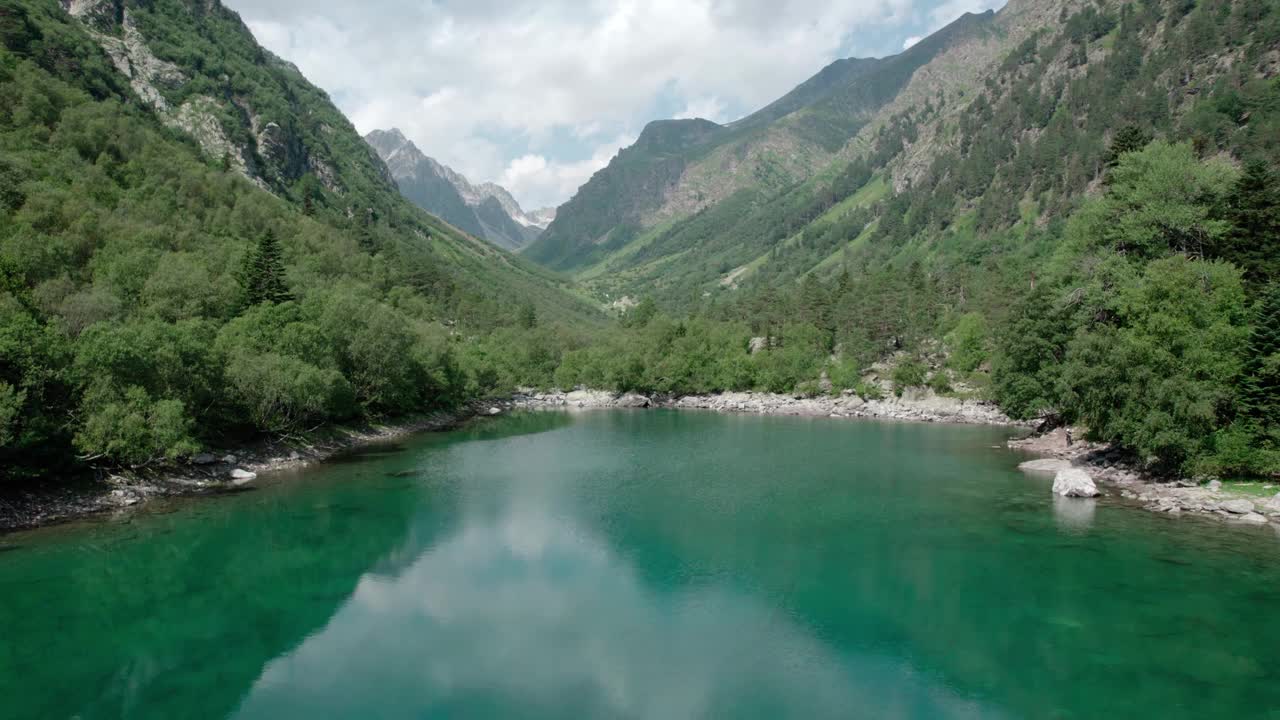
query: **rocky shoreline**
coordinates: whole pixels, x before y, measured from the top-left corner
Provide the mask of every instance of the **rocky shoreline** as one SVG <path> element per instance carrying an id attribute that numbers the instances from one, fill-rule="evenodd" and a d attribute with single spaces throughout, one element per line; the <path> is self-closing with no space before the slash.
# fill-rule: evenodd
<path id="1" fill-rule="evenodd" d="M 1031 428 L 1033 424 L 1014 421 L 989 402 L 938 396 L 927 390 L 908 391 L 902 397 L 868 401 L 851 394 L 832 397 L 808 397 L 780 394 L 745 392 L 669 397 L 590 390 L 539 392 L 526 389 L 513 397 L 512 406 L 521 409 L 585 410 L 619 408 L 659 408 L 707 410 L 719 412 L 992 425 Z M 1045 473 L 1052 477 L 1063 471 L 1082 472 L 1108 489 L 1100 495 L 1116 498 L 1162 514 L 1213 517 L 1236 523 L 1261 526 L 1273 523 L 1280 532 L 1280 486 L 1274 497 L 1247 497 L 1216 481 L 1205 485 L 1184 479 L 1166 480 L 1143 472 L 1121 452 L 1107 445 L 1072 440 L 1068 430 L 1061 428 L 1052 432 L 1009 441 L 1008 447 L 1042 457 L 1022 464 L 1021 468 L 1028 473 Z M 1073 497 L 1063 500 L 1088 502 L 1092 500 Z"/>
<path id="2" fill-rule="evenodd" d="M 103 513 L 131 511 L 159 498 L 223 494 L 236 491 L 252 483 L 261 474 L 297 469 L 326 460 L 345 451 L 418 433 L 451 429 L 474 417 L 499 414 L 512 406 L 508 401 L 478 401 L 456 411 L 440 412 L 404 418 L 385 423 L 327 428 L 301 438 L 264 442 L 231 450 L 212 451 L 196 456 L 190 464 L 152 469 L 144 472 L 103 472 L 99 479 L 50 487 L 43 485 L 13 491 L 0 497 L 0 533 L 36 528 Z"/>
<path id="3" fill-rule="evenodd" d="M 253 482 L 257 475 L 305 467 L 352 449 L 422 432 L 449 430 L 474 417 L 499 415 L 512 410 L 574 410 L 662 408 L 750 414 L 988 425 L 1030 428 L 1032 424 L 1014 421 L 989 402 L 937 396 L 929 390 L 910 391 L 899 397 L 866 401 L 853 394 L 815 397 L 751 392 L 680 396 L 657 396 L 589 390 L 541 392 L 523 389 L 509 399 L 477 401 L 457 411 L 436 413 L 380 424 L 325 429 L 302 439 L 270 442 L 197 456 L 189 465 L 156 469 L 143 473 L 104 473 L 99 481 L 15 491 L 0 498 L 0 533 L 29 529 L 102 513 L 131 511 L 157 498 L 219 494 L 236 491 Z M 1067 429 L 1011 440 L 1008 447 L 1042 457 L 1019 466 L 1026 472 L 1052 475 L 1081 471 L 1111 491 L 1100 493 L 1162 514 L 1214 517 L 1241 524 L 1272 525 L 1280 532 L 1280 491 L 1273 497 L 1247 497 L 1216 481 L 1205 485 L 1186 480 L 1166 481 L 1144 473 L 1122 454 L 1106 445 L 1073 440 Z M 1093 501 L 1066 497 L 1068 503 Z"/>
<path id="4" fill-rule="evenodd" d="M 902 396 L 876 400 L 865 400 L 851 393 L 835 396 L 804 397 L 795 395 L 752 392 L 738 392 L 670 397 L 588 390 L 570 392 L 547 392 L 523 391 L 513 398 L 513 406 L 526 409 L 567 409 L 574 410 L 659 407 L 677 409 L 695 409 L 722 412 L 818 417 L 857 418 L 963 424 L 1000 425 L 1026 427 L 1030 425 L 1012 420 L 990 402 L 939 396 L 928 390 L 906 392 Z"/>
<path id="5" fill-rule="evenodd" d="M 1144 472 L 1122 453 L 1106 445 L 1073 440 L 1070 429 L 1059 428 L 1051 432 L 1008 442 L 1011 448 L 1042 456 L 1044 459 L 1028 461 L 1020 466 L 1025 472 L 1055 475 L 1071 471 L 1082 471 L 1111 491 L 1110 495 L 1153 512 L 1176 516 L 1210 517 L 1240 524 L 1262 526 L 1272 524 L 1280 531 L 1280 484 L 1260 487 L 1274 496 L 1247 496 L 1216 480 L 1205 484 L 1183 479 L 1168 480 L 1154 477 Z"/>

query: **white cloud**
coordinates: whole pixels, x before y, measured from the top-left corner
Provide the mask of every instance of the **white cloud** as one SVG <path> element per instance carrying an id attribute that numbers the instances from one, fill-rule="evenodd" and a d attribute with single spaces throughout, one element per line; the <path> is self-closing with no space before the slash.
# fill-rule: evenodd
<path id="1" fill-rule="evenodd" d="M 727 107 L 718 97 L 710 96 L 689 101 L 686 105 L 684 110 L 674 115 L 675 119 L 685 119 L 700 118 L 720 123 L 730 118 L 726 117 Z"/>
<path id="2" fill-rule="evenodd" d="M 902 46 L 903 50 L 907 50 L 919 42 L 923 38 L 920 36 L 911 36 L 906 38 Z"/>
<path id="3" fill-rule="evenodd" d="M 537 205 L 564 200 L 576 187 L 565 186 L 573 178 L 587 176 L 609 158 L 598 151 L 618 135 L 637 135 L 659 106 L 663 115 L 686 114 L 724 121 L 767 104 L 837 57 L 859 31 L 875 34 L 921 17 L 914 0 L 654 0 L 440 0 L 426 4 L 372 0 L 360 3 L 289 0 L 228 0 L 266 47 L 298 65 L 311 80 L 328 90 L 361 131 L 398 126 L 425 151 L 479 181 L 514 177 L 522 186 L 512 189 L 523 203 Z M 547 166 L 535 172 L 515 161 L 526 155 L 542 156 Z"/>
<path id="4" fill-rule="evenodd" d="M 511 161 L 497 181 L 519 198 L 551 198 L 542 204 L 528 206 L 532 208 L 550 204 L 557 204 L 573 195 L 594 173 L 606 166 L 617 152 L 635 142 L 636 136 L 626 135 L 596 147 L 589 158 L 575 162 L 551 162 L 544 155 L 529 154 L 518 157 Z"/>

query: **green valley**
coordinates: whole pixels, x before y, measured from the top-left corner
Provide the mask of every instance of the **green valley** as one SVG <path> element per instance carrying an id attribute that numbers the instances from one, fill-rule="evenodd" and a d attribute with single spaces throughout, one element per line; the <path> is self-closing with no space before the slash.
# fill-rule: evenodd
<path id="1" fill-rule="evenodd" d="M 1207 476 L 1271 476 L 1280 470 L 1280 432 L 1275 423 L 1280 206 L 1280 8 L 1274 0 L 1167 2 L 1013 0 L 999 11 L 963 17 L 896 56 L 837 61 L 766 108 L 730 124 L 694 119 L 656 121 L 562 206 L 546 231 L 520 254 L 505 252 L 477 236 L 515 248 L 536 234 L 505 189 L 478 189 L 421 153 L 398 131 L 361 137 L 333 104 L 294 67 L 261 48 L 237 15 L 215 2 L 6 0 L 0 7 L 0 203 L 0 324 L 0 454 L 11 478 L 62 469 L 180 463 L 207 448 L 361 419 L 399 416 L 531 388 L 576 387 L 670 395 L 741 390 L 879 396 L 927 386 L 934 394 L 990 399 L 1015 418 L 1082 426 L 1155 472 Z"/>

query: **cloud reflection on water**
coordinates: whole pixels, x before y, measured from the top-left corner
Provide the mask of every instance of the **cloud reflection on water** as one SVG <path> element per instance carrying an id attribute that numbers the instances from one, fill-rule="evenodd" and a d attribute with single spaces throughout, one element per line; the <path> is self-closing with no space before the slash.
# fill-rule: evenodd
<path id="1" fill-rule="evenodd" d="M 269 663 L 239 709 L 239 718 L 275 717 L 300 711 L 329 716 L 363 716 L 373 707 L 392 716 L 445 716 L 487 711 L 527 716 L 597 715 L 644 718 L 681 718 L 735 715 L 818 717 L 993 717 L 990 711 L 960 698 L 898 659 L 838 654 L 789 615 L 731 587 L 712 584 L 663 593 L 647 588 L 639 573 L 594 534 L 525 497 L 498 511 L 473 514 L 453 536 L 426 550 L 398 577 L 368 575 L 324 630 L 305 640 L 296 650 Z"/>

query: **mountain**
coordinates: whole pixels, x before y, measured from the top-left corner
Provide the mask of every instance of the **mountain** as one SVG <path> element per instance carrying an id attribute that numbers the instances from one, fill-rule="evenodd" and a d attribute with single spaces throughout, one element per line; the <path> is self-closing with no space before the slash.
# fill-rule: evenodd
<path id="1" fill-rule="evenodd" d="M 1280 427 L 1275 414 L 1280 348 L 1274 329 L 1280 308 L 1280 5 L 1272 0 L 1175 2 L 1012 0 L 995 15 L 969 17 L 927 40 L 921 59 L 839 62 L 759 114 L 729 127 L 700 121 L 658 122 L 583 188 L 526 256 L 572 271 L 592 295 L 624 311 L 625 337 L 568 355 L 554 377 L 565 388 L 580 383 L 668 393 L 747 389 L 807 393 L 848 391 L 866 399 L 910 391 L 993 400 L 1013 418 L 1077 426 L 1159 476 L 1280 477 Z M 759 138 L 773 138 L 784 151 L 768 157 Z"/>
<path id="2" fill-rule="evenodd" d="M 561 210 L 545 234 L 527 250 L 527 256 L 556 269 L 571 270 L 598 263 L 630 246 L 648 230 L 694 216 L 731 199 L 767 197 L 807 179 L 830 162 L 884 106 L 895 98 L 919 69 L 944 56 L 954 63 L 956 49 L 974 44 L 996 42 L 1007 29 L 989 12 L 978 15 L 968 14 L 899 55 L 882 59 L 849 59 L 836 61 L 776 102 L 743 119 L 723 126 L 704 120 L 657 121 L 647 126 L 635 144 L 623 150 L 606 168 L 595 175 Z"/>
<path id="3" fill-rule="evenodd" d="M 536 239 L 547 226 L 546 211 L 539 211 L 533 215 L 526 214 L 507 190 L 491 182 L 476 186 L 461 174 L 425 155 L 397 129 L 375 130 L 364 138 L 387 164 L 401 191 L 409 201 L 474 236 L 482 238 L 508 250 L 518 250 Z"/>
<path id="4" fill-rule="evenodd" d="M 601 326 L 604 317 L 552 274 L 443 222 L 403 199 L 388 168 L 319 87 L 259 46 L 238 15 L 214 0 L 5 0 L 0 3 L 0 480 L 85 467 L 83 461 L 144 468 L 188 458 L 210 444 L 225 447 L 265 434 L 277 436 L 324 425 L 450 407 L 511 383 L 507 362 L 531 345 L 523 335 L 563 327 L 573 335 Z"/>

